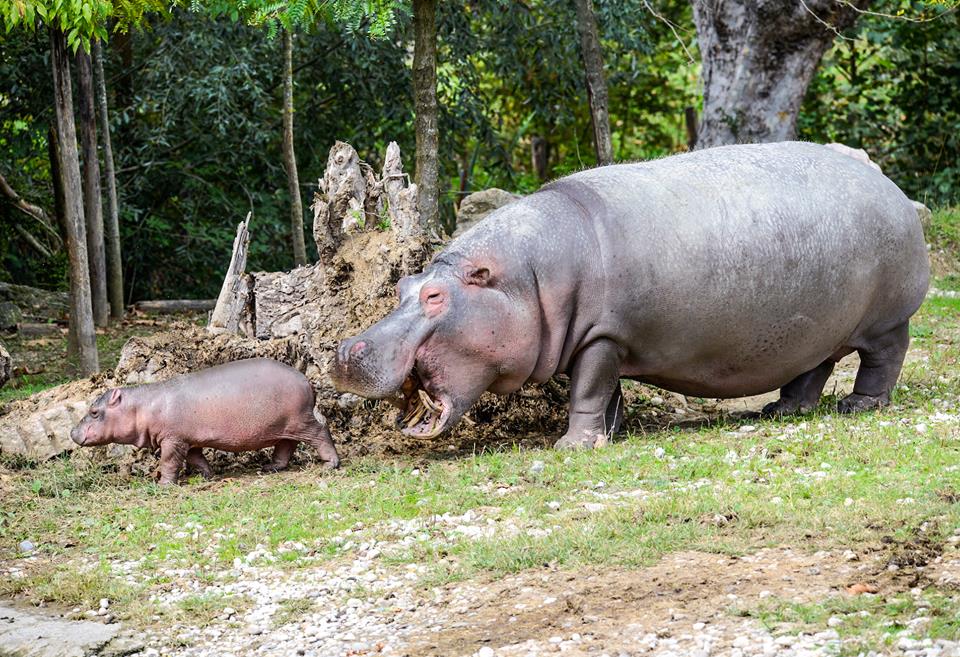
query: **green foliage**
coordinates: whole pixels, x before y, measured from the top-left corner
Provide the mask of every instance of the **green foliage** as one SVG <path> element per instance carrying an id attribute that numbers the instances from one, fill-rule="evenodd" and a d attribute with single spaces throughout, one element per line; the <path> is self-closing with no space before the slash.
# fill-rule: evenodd
<path id="1" fill-rule="evenodd" d="M 960 13 L 920 0 L 899 0 L 899 12 L 913 20 L 869 14 L 859 18 L 854 39 L 839 39 L 826 57 L 809 89 L 798 123 L 800 137 L 816 141 L 836 141 L 864 149 L 908 195 L 933 206 L 955 204 L 960 200 L 960 86 L 956 82 L 960 77 Z"/>
<path id="2" fill-rule="evenodd" d="M 196 13 L 206 13 L 215 18 L 226 17 L 235 22 L 242 19 L 250 25 L 265 27 L 270 38 L 274 37 L 279 29 L 309 31 L 318 23 L 339 24 L 349 35 L 363 31 L 375 38 L 383 38 L 393 30 L 397 23 L 397 18 L 407 13 L 406 3 L 395 0 L 211 0 L 207 2 L 200 0 L 190 0 L 189 9 Z"/>

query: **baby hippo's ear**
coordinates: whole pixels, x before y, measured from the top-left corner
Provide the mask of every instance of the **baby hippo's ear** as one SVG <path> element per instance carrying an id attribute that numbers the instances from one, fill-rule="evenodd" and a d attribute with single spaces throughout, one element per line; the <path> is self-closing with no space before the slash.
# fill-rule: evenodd
<path id="1" fill-rule="evenodd" d="M 111 407 L 117 406 L 122 400 L 122 392 L 120 388 L 116 388 L 112 390 L 110 397 L 108 401 L 108 406 Z"/>

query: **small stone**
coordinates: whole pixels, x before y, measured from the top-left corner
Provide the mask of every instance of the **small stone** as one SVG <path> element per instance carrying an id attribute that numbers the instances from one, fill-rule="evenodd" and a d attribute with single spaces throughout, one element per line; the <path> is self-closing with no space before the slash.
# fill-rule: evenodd
<path id="1" fill-rule="evenodd" d="M 561 507 L 561 502 L 556 500 L 551 501 L 547 502 L 546 506 L 553 511 L 558 511 Z"/>
<path id="2" fill-rule="evenodd" d="M 843 619 L 839 617 L 835 616 L 831 616 L 827 622 L 828 627 L 834 628 L 839 626 L 843 624 Z"/>
<path id="3" fill-rule="evenodd" d="M 850 507 L 849 506 L 853 505 L 854 501 L 852 498 L 846 498 L 844 501 L 844 506 Z"/>
<path id="4" fill-rule="evenodd" d="M 103 598 L 99 600 L 99 606 L 101 609 L 105 609 L 109 607 L 110 603 L 109 599 L 105 598 Z"/>
<path id="5" fill-rule="evenodd" d="M 21 552 L 28 553 L 33 551 L 37 548 L 35 544 L 29 540 L 25 540 L 20 542 L 18 547 Z"/>
<path id="6" fill-rule="evenodd" d="M 237 613 L 235 609 L 231 607 L 225 607 L 223 610 L 223 615 L 227 617 L 233 616 Z"/>
<path id="7" fill-rule="evenodd" d="M 702 622 L 697 622 L 693 624 L 692 629 L 695 631 L 701 631 L 706 627 L 706 623 Z"/>
<path id="8" fill-rule="evenodd" d="M 535 476 L 539 475 L 544 472 L 545 467 L 545 463 L 543 461 L 535 460 L 531 465 L 529 469 L 529 474 Z"/>
<path id="9" fill-rule="evenodd" d="M 487 646 L 481 648 L 475 653 L 477 657 L 495 657 L 496 654 L 494 650 Z"/>
<path id="10" fill-rule="evenodd" d="M 859 560 L 858 555 L 853 551 L 848 549 L 843 552 L 843 558 L 847 561 L 855 561 Z"/>
<path id="11" fill-rule="evenodd" d="M 251 626 L 246 629 L 246 633 L 254 636 L 259 635 L 263 633 L 263 629 L 257 626 Z"/>
<path id="12" fill-rule="evenodd" d="M 658 459 L 662 459 L 665 457 L 666 453 L 665 449 L 662 447 L 657 447 L 654 451 L 654 457 Z"/>
<path id="13" fill-rule="evenodd" d="M 744 425 L 739 428 L 739 432 L 744 433 L 746 433 L 751 432 L 756 430 L 756 426 L 752 425 Z"/>

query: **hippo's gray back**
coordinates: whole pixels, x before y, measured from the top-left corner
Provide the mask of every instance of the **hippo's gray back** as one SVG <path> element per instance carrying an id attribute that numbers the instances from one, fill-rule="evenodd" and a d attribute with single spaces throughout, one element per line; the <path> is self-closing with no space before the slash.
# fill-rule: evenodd
<path id="1" fill-rule="evenodd" d="M 576 257 L 593 261 L 580 273 L 591 297 L 577 308 L 597 306 L 591 317 L 574 318 L 584 327 L 580 343 L 607 336 L 629 347 L 622 375 L 651 379 L 668 388 L 705 396 L 736 396 L 769 390 L 812 368 L 838 350 L 903 323 L 918 309 L 928 286 L 929 267 L 921 226 L 911 202 L 887 177 L 860 162 L 818 144 L 784 143 L 714 148 L 655 161 L 590 169 L 553 182 L 540 192 L 499 210 L 450 247 L 469 251 L 468 240 L 481 243 L 492 235 L 503 236 L 520 218 L 537 223 L 517 231 L 530 258 L 549 259 L 550 246 L 531 247 L 530 233 L 539 233 L 541 241 L 562 240 L 564 233 L 586 231 L 595 235 L 596 253 L 585 241 Z M 562 216 L 554 208 L 562 197 L 583 210 L 574 217 Z M 682 371 L 683 380 L 670 378 Z"/>

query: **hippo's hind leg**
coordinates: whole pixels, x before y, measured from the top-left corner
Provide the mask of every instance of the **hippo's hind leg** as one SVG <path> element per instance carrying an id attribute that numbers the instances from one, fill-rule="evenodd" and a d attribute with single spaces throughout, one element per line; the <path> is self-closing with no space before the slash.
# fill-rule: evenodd
<path id="1" fill-rule="evenodd" d="M 186 464 L 188 469 L 197 472 L 205 479 L 209 480 L 213 478 L 213 472 L 209 463 L 206 459 L 201 448 L 197 447 L 191 447 L 186 454 Z"/>
<path id="2" fill-rule="evenodd" d="M 571 378 L 569 423 L 567 433 L 555 443 L 555 448 L 590 448 L 604 444 L 614 432 L 622 416 L 622 395 L 620 391 L 619 375 L 621 356 L 619 347 L 611 340 L 599 339 L 584 347 L 577 356 L 570 371 Z"/>
<path id="3" fill-rule="evenodd" d="M 297 441 L 288 439 L 282 439 L 275 445 L 272 456 L 272 461 L 261 468 L 261 472 L 266 473 L 272 473 L 282 471 L 288 468 L 290 460 L 297 446 Z"/>
<path id="4" fill-rule="evenodd" d="M 908 322 L 904 322 L 887 332 L 867 341 L 866 345 L 857 348 L 861 361 L 852 393 L 838 403 L 838 412 L 849 413 L 873 409 L 889 404 L 891 392 L 899 376 L 909 343 L 909 335 Z"/>
<path id="5" fill-rule="evenodd" d="M 760 412 L 760 417 L 770 417 L 809 412 L 817 406 L 824 387 L 835 366 L 835 360 L 828 359 L 815 368 L 798 376 L 780 389 L 780 399 L 765 406 Z"/>
<path id="6" fill-rule="evenodd" d="M 300 440 L 316 449 L 319 455 L 324 462 L 324 466 L 329 469 L 335 469 L 339 466 L 340 460 L 327 425 L 326 420 L 319 412 L 315 412 L 305 422 L 304 433 Z"/>

